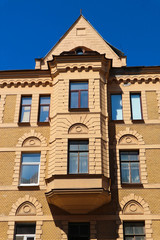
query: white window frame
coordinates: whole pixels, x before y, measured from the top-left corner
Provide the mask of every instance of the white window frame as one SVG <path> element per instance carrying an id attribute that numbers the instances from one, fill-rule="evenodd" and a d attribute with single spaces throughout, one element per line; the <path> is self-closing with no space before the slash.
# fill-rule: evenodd
<path id="1" fill-rule="evenodd" d="M 34 239 L 35 240 L 35 234 L 16 234 L 15 238 L 16 237 L 23 237 L 23 240 L 27 240 L 29 237 L 33 237 Z"/>
<path id="2" fill-rule="evenodd" d="M 33 152 L 34 153 L 39 153 L 40 155 L 40 161 L 38 162 L 28 162 L 22 163 L 22 155 L 25 154 L 32 154 L 32 152 L 31 152 L 27 153 L 29 152 L 23 152 L 21 156 L 21 162 L 20 175 L 19 186 L 39 186 L 40 171 L 40 167 L 41 157 L 41 153 L 39 152 Z M 21 176 L 22 172 L 22 166 L 25 165 L 38 165 L 38 179 L 37 183 L 30 183 L 30 184 L 28 183 L 24 184 L 26 183 L 21 183 L 21 178 L 22 174 Z"/>

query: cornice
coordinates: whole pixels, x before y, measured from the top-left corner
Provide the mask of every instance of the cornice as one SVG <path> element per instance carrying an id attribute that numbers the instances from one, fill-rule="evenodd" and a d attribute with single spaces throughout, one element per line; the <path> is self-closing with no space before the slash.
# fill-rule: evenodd
<path id="1" fill-rule="evenodd" d="M 65 72 L 73 72 L 77 71 L 79 72 L 84 71 L 88 72 L 92 70 L 93 71 L 100 71 L 104 73 L 108 73 L 110 68 L 111 62 L 111 60 L 110 59 L 106 59 L 104 55 L 100 55 L 96 56 L 54 56 L 53 60 L 48 62 L 48 63 L 51 73 L 52 78 L 56 76 L 60 73 Z"/>
<path id="2" fill-rule="evenodd" d="M 141 83 L 145 82 L 143 83 L 148 83 L 152 82 L 153 83 L 160 82 L 160 74 L 135 74 L 131 75 L 111 75 L 109 79 L 109 83 L 114 83 L 112 82 L 118 83 L 116 82 L 121 83 L 127 84 L 128 83 L 134 84 L 136 82 Z"/>

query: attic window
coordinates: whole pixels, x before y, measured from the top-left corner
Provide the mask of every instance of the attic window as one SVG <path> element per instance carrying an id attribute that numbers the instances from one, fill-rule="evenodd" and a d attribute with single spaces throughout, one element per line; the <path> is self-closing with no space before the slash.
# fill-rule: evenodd
<path id="1" fill-rule="evenodd" d="M 79 55 L 83 55 L 84 53 L 83 49 L 82 48 L 78 48 L 77 50 L 76 48 L 76 54 Z"/>

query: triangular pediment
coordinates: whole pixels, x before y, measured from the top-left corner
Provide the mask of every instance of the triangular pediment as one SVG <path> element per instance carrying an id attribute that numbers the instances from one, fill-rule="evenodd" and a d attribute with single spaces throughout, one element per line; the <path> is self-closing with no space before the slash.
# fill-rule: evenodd
<path id="1" fill-rule="evenodd" d="M 114 47 L 104 40 L 101 36 L 93 27 L 84 17 L 83 15 L 80 15 L 78 19 L 75 22 L 62 37 L 48 53 L 43 59 L 38 68 L 38 64 L 36 64 L 37 68 L 46 69 L 48 68 L 47 62 L 52 60 L 53 59 L 53 55 L 60 55 L 62 52 L 67 51 L 71 51 L 76 48 L 79 47 L 83 47 L 90 50 L 91 51 L 95 51 L 101 54 L 105 54 L 105 58 L 112 59 L 112 66 L 114 67 L 118 67 L 125 66 L 126 64 L 126 59 L 122 52 Z M 37 62 L 38 63 L 38 59 Z"/>

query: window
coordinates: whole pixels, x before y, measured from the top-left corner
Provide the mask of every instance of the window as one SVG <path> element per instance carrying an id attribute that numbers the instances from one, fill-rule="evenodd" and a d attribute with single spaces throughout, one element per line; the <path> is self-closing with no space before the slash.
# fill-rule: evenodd
<path id="1" fill-rule="evenodd" d="M 49 122 L 49 118 L 50 102 L 50 96 L 40 96 L 39 107 L 39 122 Z"/>
<path id="2" fill-rule="evenodd" d="M 141 95 L 138 93 L 132 93 L 130 94 L 131 104 L 131 116 L 132 120 L 140 120 L 142 119 L 142 115 L 141 102 Z"/>
<path id="3" fill-rule="evenodd" d="M 20 116 L 20 120 L 18 120 L 22 123 L 29 123 L 30 121 L 30 115 L 31 109 L 32 97 L 30 96 L 22 96 L 21 101 L 21 105 Z"/>
<path id="4" fill-rule="evenodd" d="M 122 95 L 120 94 L 112 94 L 111 97 L 111 108 L 112 116 L 112 120 L 123 120 L 122 105 Z"/>
<path id="5" fill-rule="evenodd" d="M 88 223 L 69 223 L 68 228 L 68 240 L 89 240 L 90 238 L 90 224 Z"/>
<path id="6" fill-rule="evenodd" d="M 87 108 L 88 108 L 88 82 L 71 82 L 70 85 L 70 109 Z"/>
<path id="7" fill-rule="evenodd" d="M 28 224 L 25 223 L 21 224 L 23 223 L 20 223 L 16 224 L 15 234 L 15 238 L 13 239 L 18 240 L 35 240 L 35 233 L 36 225 L 32 223 Z"/>
<path id="8" fill-rule="evenodd" d="M 121 172 L 121 182 L 124 183 L 140 183 L 139 168 L 139 155 L 138 151 L 131 151 L 127 152 L 125 151 L 121 151 L 120 154 Z"/>
<path id="9" fill-rule="evenodd" d="M 144 222 L 125 222 L 124 225 L 124 240 L 145 240 L 145 235 Z"/>
<path id="10" fill-rule="evenodd" d="M 69 173 L 72 174 L 77 174 L 88 173 L 88 141 L 69 141 Z"/>
<path id="11" fill-rule="evenodd" d="M 20 185 L 38 185 L 39 180 L 39 176 L 40 158 L 40 153 L 23 153 L 22 155 L 21 168 L 20 181 Z"/>

